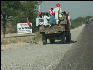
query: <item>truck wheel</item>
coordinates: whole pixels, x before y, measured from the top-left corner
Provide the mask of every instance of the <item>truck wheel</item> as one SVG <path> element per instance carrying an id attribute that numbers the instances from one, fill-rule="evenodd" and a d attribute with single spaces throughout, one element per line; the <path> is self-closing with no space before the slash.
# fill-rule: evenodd
<path id="1" fill-rule="evenodd" d="M 52 44 L 55 43 L 55 39 L 50 39 L 50 43 Z"/>
<path id="2" fill-rule="evenodd" d="M 70 31 L 67 31 L 66 34 L 66 42 L 70 42 L 71 40 L 71 35 Z"/>
<path id="3" fill-rule="evenodd" d="M 62 33 L 61 38 L 61 43 L 65 43 L 65 33 L 66 32 Z"/>
<path id="4" fill-rule="evenodd" d="M 42 39 L 43 45 L 46 45 L 47 43 L 47 39 L 45 35 L 42 35 Z"/>

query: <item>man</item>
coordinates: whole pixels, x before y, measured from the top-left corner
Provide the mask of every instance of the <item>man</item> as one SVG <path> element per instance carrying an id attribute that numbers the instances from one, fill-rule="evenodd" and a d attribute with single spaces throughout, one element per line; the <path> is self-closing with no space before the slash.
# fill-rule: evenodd
<path id="1" fill-rule="evenodd" d="M 64 16 L 66 16 L 67 23 L 65 27 L 66 31 L 66 42 L 70 42 L 71 40 L 71 35 L 70 30 L 70 26 L 68 16 L 69 16 L 64 10 Z"/>
<path id="2" fill-rule="evenodd" d="M 49 11 L 50 15 L 49 13 L 50 17 L 53 13 L 53 9 L 52 7 Z"/>
<path id="3" fill-rule="evenodd" d="M 69 30 L 69 22 L 68 15 L 64 10 L 63 14 L 64 12 L 64 16 L 66 16 L 67 23 L 65 27 L 66 30 Z"/>
<path id="4" fill-rule="evenodd" d="M 62 9 L 60 8 L 60 4 L 58 3 L 55 5 L 57 6 L 53 11 L 55 14 L 56 23 L 57 25 L 59 21 L 59 17 L 61 16 Z"/>
<path id="5" fill-rule="evenodd" d="M 68 12 L 68 14 L 69 26 L 71 26 L 71 18 L 69 14 Z"/>
<path id="6" fill-rule="evenodd" d="M 42 18 L 42 12 L 39 12 L 37 13 L 38 17 Z"/>
<path id="7" fill-rule="evenodd" d="M 57 23 L 56 22 L 54 14 L 53 13 L 50 17 L 49 22 L 50 25 Z"/>
<path id="8" fill-rule="evenodd" d="M 45 13 L 44 18 L 44 23 L 45 27 L 47 25 L 49 25 L 48 21 L 50 18 L 49 16 L 48 18 L 48 13 Z"/>

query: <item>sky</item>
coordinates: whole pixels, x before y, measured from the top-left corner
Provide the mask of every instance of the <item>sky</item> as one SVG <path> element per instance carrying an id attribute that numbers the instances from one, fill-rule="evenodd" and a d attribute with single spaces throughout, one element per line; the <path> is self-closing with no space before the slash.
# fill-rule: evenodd
<path id="1" fill-rule="evenodd" d="M 40 6 L 40 11 L 42 12 L 49 11 L 50 8 L 55 8 L 56 7 L 56 3 L 60 3 L 61 5 L 62 11 L 70 12 L 69 13 L 72 19 L 82 16 L 93 16 L 93 1 L 43 1 Z"/>

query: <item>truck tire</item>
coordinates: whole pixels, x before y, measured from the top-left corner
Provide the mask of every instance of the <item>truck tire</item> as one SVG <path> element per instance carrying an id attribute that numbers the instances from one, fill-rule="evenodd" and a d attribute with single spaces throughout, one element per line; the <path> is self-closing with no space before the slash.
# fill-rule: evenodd
<path id="1" fill-rule="evenodd" d="M 65 43 L 65 32 L 63 32 L 61 36 L 61 43 Z"/>
<path id="2" fill-rule="evenodd" d="M 42 35 L 42 39 L 43 45 L 46 45 L 47 43 L 47 39 L 45 35 Z"/>
<path id="3" fill-rule="evenodd" d="M 50 39 L 50 43 L 52 44 L 55 43 L 55 39 Z"/>
<path id="4" fill-rule="evenodd" d="M 66 31 L 66 42 L 70 42 L 71 40 L 71 35 L 70 31 Z"/>

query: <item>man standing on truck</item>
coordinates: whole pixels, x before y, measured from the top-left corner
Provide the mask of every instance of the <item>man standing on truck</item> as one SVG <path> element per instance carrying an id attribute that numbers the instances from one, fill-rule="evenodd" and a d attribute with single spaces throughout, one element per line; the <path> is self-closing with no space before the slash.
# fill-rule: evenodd
<path id="1" fill-rule="evenodd" d="M 55 5 L 57 6 L 53 11 L 55 14 L 56 24 L 58 24 L 60 15 L 61 15 L 62 11 L 61 7 L 60 9 L 60 4 L 58 3 Z"/>

